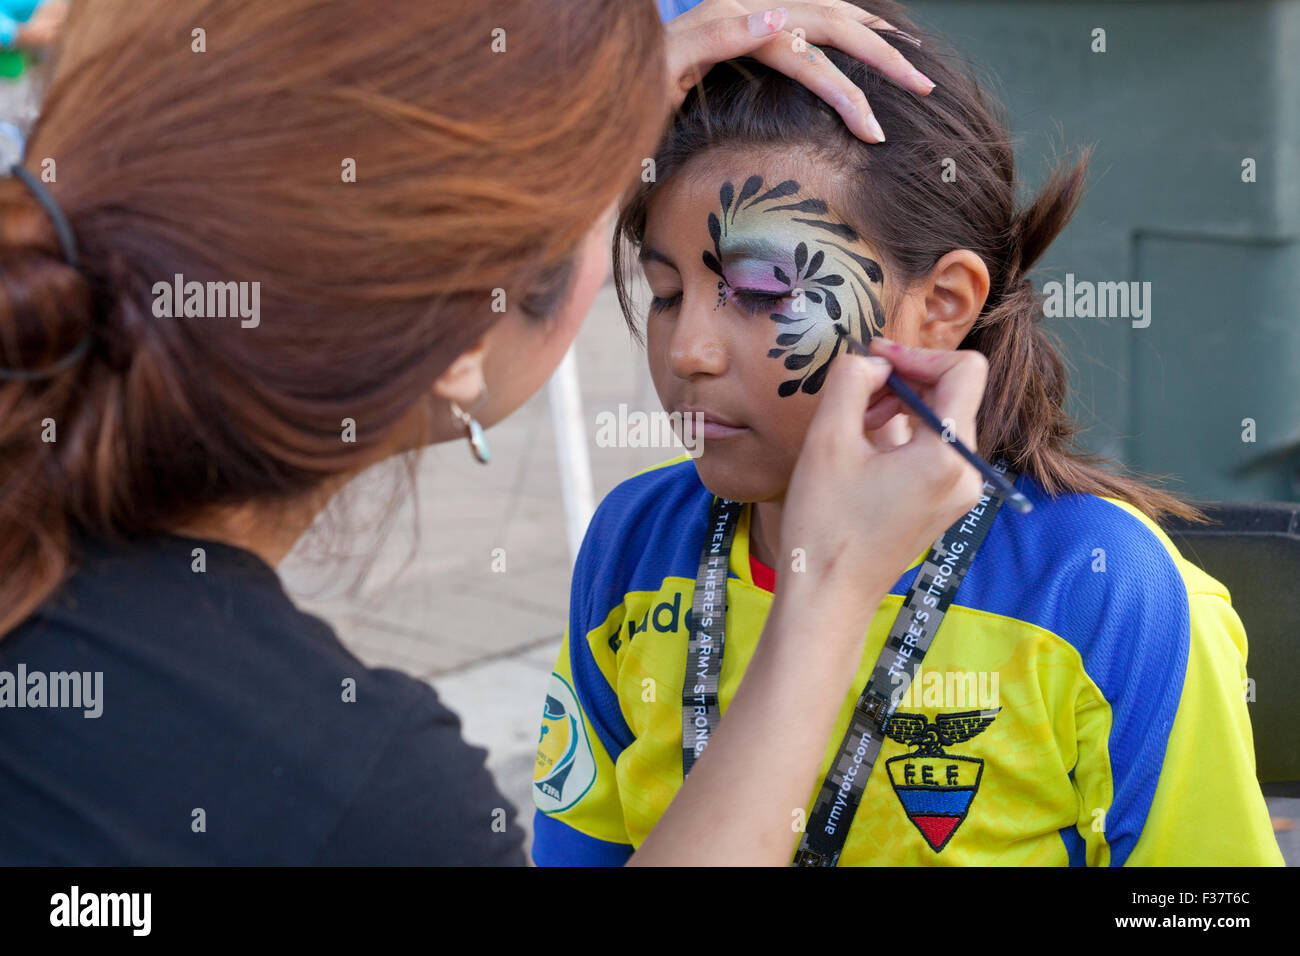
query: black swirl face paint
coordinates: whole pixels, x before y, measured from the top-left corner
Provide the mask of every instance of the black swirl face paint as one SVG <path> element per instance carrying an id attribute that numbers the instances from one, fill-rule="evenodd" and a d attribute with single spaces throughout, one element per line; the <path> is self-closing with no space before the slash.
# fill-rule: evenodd
<path id="1" fill-rule="evenodd" d="M 775 327 L 775 345 L 767 357 L 780 360 L 795 375 L 779 385 L 778 394 L 784 398 L 800 391 L 813 395 L 821 389 L 830 365 L 841 347 L 840 330 L 863 342 L 882 331 L 885 317 L 881 302 L 884 274 L 855 230 L 831 217 L 822 199 L 801 196 L 800 183 L 787 179 L 765 190 L 763 178 L 753 174 L 737 191 L 729 180 L 719 190 L 720 209 L 707 217 L 714 250 L 702 252 L 704 265 L 718 276 L 718 307 L 730 301 L 745 312 L 766 314 Z"/>

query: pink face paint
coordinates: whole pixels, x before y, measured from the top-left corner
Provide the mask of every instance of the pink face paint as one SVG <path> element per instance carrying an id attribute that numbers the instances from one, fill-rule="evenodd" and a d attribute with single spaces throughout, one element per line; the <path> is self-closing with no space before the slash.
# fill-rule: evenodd
<path id="1" fill-rule="evenodd" d="M 763 261 L 743 260 L 738 263 L 726 262 L 723 267 L 727 284 L 733 289 L 742 289 L 779 294 L 790 292 L 790 286 L 776 279 L 773 272 L 774 261 Z"/>

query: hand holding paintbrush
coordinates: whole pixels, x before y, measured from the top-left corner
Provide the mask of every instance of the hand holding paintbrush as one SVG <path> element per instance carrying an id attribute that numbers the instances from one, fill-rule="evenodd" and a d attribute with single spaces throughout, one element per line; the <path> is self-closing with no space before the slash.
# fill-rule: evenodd
<path id="1" fill-rule="evenodd" d="M 991 465 L 956 438 L 947 439 L 945 426 L 934 413 L 902 379 L 897 373 L 890 371 L 886 384 L 893 394 L 928 426 L 947 442 L 994 486 L 1017 512 L 1024 514 L 1032 510 L 1032 504 L 1023 494 L 1012 487 L 1003 475 L 996 471 Z M 870 350 L 841 329 L 840 336 L 849 351 L 859 355 L 870 355 Z"/>

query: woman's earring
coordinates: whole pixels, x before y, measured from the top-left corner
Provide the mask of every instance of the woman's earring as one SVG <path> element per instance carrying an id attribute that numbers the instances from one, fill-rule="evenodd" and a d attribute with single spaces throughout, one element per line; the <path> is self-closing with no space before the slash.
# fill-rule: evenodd
<path id="1" fill-rule="evenodd" d="M 467 413 L 453 400 L 450 404 L 452 412 L 466 428 L 468 440 L 474 457 L 482 464 L 487 464 L 490 460 L 490 450 L 482 427 L 472 416 Z"/>

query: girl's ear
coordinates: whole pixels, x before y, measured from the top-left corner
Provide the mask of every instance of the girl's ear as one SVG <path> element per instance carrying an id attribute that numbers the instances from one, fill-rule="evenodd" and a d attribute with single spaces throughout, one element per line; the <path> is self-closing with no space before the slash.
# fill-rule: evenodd
<path id="1" fill-rule="evenodd" d="M 918 331 L 919 346 L 934 349 L 956 349 L 979 316 L 987 299 L 990 287 L 989 272 L 982 258 L 971 250 L 961 249 L 947 253 L 939 260 L 930 274 L 920 285 L 917 293 L 923 300 L 923 310 Z"/>

